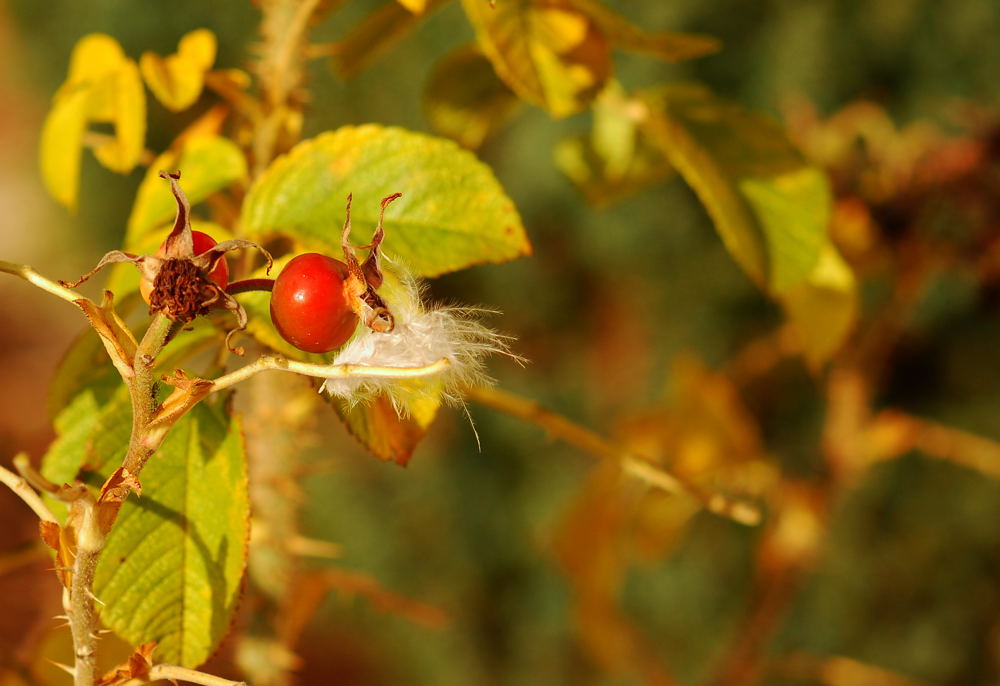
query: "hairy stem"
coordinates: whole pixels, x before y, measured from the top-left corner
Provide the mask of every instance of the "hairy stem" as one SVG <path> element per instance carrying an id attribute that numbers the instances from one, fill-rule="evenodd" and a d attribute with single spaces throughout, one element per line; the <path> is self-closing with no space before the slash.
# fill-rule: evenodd
<path id="1" fill-rule="evenodd" d="M 467 389 L 466 398 L 540 427 L 552 436 L 596 457 L 617 462 L 625 472 L 651 485 L 667 492 L 685 494 L 700 502 L 709 511 L 745 525 L 757 525 L 761 517 L 759 509 L 752 504 L 717 493 L 708 493 L 681 476 L 669 472 L 655 465 L 649 460 L 626 449 L 574 422 L 545 408 L 535 401 L 500 390 L 480 387 Z"/>
<path id="2" fill-rule="evenodd" d="M 142 469 L 157 447 L 155 442 L 149 440 L 148 428 L 156 409 L 153 369 L 157 358 L 173 328 L 174 323 L 160 312 L 153 319 L 137 349 L 133 365 L 135 374 L 129 385 L 133 415 L 132 431 L 127 453 L 122 466 L 137 477 Z"/>
<path id="3" fill-rule="evenodd" d="M 77 533 L 77 548 L 74 560 L 69 602 L 65 607 L 69 619 L 74 645 L 75 665 L 74 686 L 92 686 L 96 676 L 96 650 L 98 621 L 94 606 L 93 583 L 98 559 L 104 543 L 104 535 L 98 526 L 96 508 L 93 500 L 89 498 L 77 502 L 82 506 L 82 517 Z"/>
<path id="4" fill-rule="evenodd" d="M 259 176 L 277 153 L 282 130 L 297 107 L 291 100 L 302 79 L 302 66 L 306 59 L 306 33 L 309 21 L 319 4 L 319 0 L 263 0 L 260 4 L 262 12 L 263 55 L 258 65 L 260 79 L 263 111 L 255 122 L 252 147 L 253 177 Z"/>

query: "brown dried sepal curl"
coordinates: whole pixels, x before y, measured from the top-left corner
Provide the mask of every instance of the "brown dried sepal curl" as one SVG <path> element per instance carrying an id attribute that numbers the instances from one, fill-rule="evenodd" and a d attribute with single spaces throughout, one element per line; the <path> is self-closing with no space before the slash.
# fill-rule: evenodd
<path id="1" fill-rule="evenodd" d="M 213 305 L 219 301 L 223 292 L 217 284 L 206 277 L 200 269 L 190 261 L 179 259 L 168 259 L 163 262 L 155 278 L 149 298 L 150 312 L 162 311 L 172 320 L 182 323 L 189 322 L 199 315 L 207 314 Z"/>
<path id="2" fill-rule="evenodd" d="M 384 237 L 383 223 L 385 210 L 392 202 L 401 197 L 402 193 L 395 193 L 382 199 L 376 229 L 369 245 L 357 247 L 371 250 L 364 263 L 360 262 L 355 253 L 355 247 L 348 241 L 351 228 L 351 208 L 352 194 L 347 199 L 345 224 L 342 234 L 342 248 L 349 274 L 347 286 L 354 311 L 365 325 L 374 331 L 381 333 L 391 332 L 395 326 L 395 320 L 384 300 L 376 291 L 382 284 L 383 280 L 380 257 L 380 247 Z"/>
<path id="3" fill-rule="evenodd" d="M 194 253 L 190 216 L 190 205 L 178 182 L 180 172 L 169 173 L 162 171 L 158 175 L 170 183 L 178 207 L 173 229 L 162 245 L 162 255 L 136 255 L 120 251 L 111 251 L 102 258 L 95 268 L 73 283 L 61 282 L 65 286 L 74 287 L 90 278 L 108 264 L 126 262 L 134 264 L 143 278 L 152 283 L 153 288 L 149 296 L 151 314 L 161 312 L 174 321 L 186 323 L 214 308 L 224 308 L 236 314 L 238 327 L 227 334 L 226 340 L 230 350 L 241 355 L 243 350 L 231 346 L 230 339 L 238 331 L 245 329 L 248 321 L 245 310 L 227 291 L 214 283 L 208 276 L 228 251 L 244 248 L 255 248 L 261 251 L 267 259 L 269 273 L 272 262 L 270 254 L 259 245 L 249 240 L 237 239 L 224 241 L 199 254 Z"/>

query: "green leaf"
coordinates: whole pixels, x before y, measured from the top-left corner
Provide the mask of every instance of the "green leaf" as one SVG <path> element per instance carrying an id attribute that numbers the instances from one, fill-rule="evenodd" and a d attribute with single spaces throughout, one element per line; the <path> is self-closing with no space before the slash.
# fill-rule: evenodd
<path id="1" fill-rule="evenodd" d="M 203 403 L 179 421 L 141 474 L 142 496 L 126 500 L 98 563 L 94 590 L 101 603 L 102 621 L 133 645 L 156 640 L 158 658 L 193 668 L 207 659 L 228 630 L 235 608 L 246 558 L 249 512 L 244 447 L 238 422 L 229 418 L 221 403 L 213 407 Z M 55 420 L 58 437 L 42 461 L 42 474 L 57 483 L 71 482 L 79 473 L 91 485 L 98 486 L 119 466 L 128 446 L 131 412 L 129 394 L 112 366 L 105 361 L 62 410 Z M 94 346 L 89 336 L 80 338 L 56 377 L 69 375 L 88 359 L 86 352 Z M 208 326 L 201 333 L 182 341 L 172 360 L 189 352 L 208 333 L 219 336 Z M 66 392 L 65 380 L 56 383 L 57 392 Z"/>
<path id="2" fill-rule="evenodd" d="M 475 149 L 481 146 L 485 139 L 505 125 L 520 107 L 520 101 L 496 75 L 488 60 L 474 46 L 465 46 L 445 57 L 434 69 L 424 94 L 424 109 L 425 115 L 432 128 L 439 133 L 455 140 L 466 148 Z"/>
<path id="3" fill-rule="evenodd" d="M 790 323 L 796 330 L 803 355 L 811 369 L 816 371 L 837 352 L 850 332 L 857 316 L 858 307 L 855 276 L 831 243 L 824 247 L 819 261 L 806 281 L 788 290 L 780 298 Z"/>
<path id="4" fill-rule="evenodd" d="M 239 424 L 220 408 L 201 404 L 177 423 L 142 473 L 142 498 L 129 498 L 122 506 L 119 518 L 109 535 L 95 574 L 94 591 L 102 602 L 102 620 L 119 635 L 134 645 L 156 640 L 158 659 L 196 668 L 208 658 L 229 629 L 236 606 L 245 565 L 249 530 L 249 508 L 245 452 Z"/>
<path id="5" fill-rule="evenodd" d="M 149 168 L 140 186 L 127 224 L 126 245 L 136 245 L 144 234 L 174 219 L 177 206 L 169 186 L 158 175 L 160 170 L 182 170 L 181 184 L 192 206 L 203 200 L 213 193 L 233 183 L 245 181 L 248 175 L 246 160 L 238 146 L 228 139 L 213 135 L 198 135 L 185 140 L 179 153 L 171 150 L 160 155 Z"/>
<path id="6" fill-rule="evenodd" d="M 645 137 L 637 134 L 637 117 L 632 114 L 635 103 L 626 99 L 620 89 L 609 87 L 594 104 L 592 134 L 575 136 L 564 139 L 557 144 L 554 154 L 557 167 L 580 189 L 588 203 L 597 207 L 604 207 L 666 179 L 674 172 L 663 152 Z"/>
<path id="7" fill-rule="evenodd" d="M 463 7 L 475 30 L 479 44 L 501 79 L 524 100 L 545 109 L 554 117 L 563 117 L 585 108 L 603 87 L 612 71 L 609 41 L 590 17 L 576 8 L 571 0 L 511 0 L 496 3 L 494 7 L 482 0 L 463 0 Z"/>
<path id="8" fill-rule="evenodd" d="M 777 124 L 718 97 L 701 86 L 671 86 L 642 95 L 649 111 L 642 124 L 646 133 L 693 188 L 708 211 L 729 252 L 758 285 L 777 295 L 809 279 L 826 244 L 831 202 L 830 192 L 824 172 L 806 163 Z"/>
<path id="9" fill-rule="evenodd" d="M 404 194 L 386 210 L 384 252 L 417 275 L 433 276 L 485 262 L 504 262 L 530 253 L 531 249 L 517 211 L 487 166 L 452 142 L 396 128 L 368 125 L 344 127 L 304 142 L 274 162 L 251 188 L 243 206 L 242 226 L 248 238 L 262 240 L 275 233 L 289 234 L 306 247 L 339 256 L 346 196 L 353 192 L 352 219 L 353 241 L 361 246 L 370 240 L 378 216 L 380 199 L 396 191 Z"/>

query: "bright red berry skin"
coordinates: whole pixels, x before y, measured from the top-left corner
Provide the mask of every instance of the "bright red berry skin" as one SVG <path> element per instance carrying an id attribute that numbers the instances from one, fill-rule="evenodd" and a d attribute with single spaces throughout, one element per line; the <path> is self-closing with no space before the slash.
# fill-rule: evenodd
<path id="1" fill-rule="evenodd" d="M 295 257 L 285 266 L 275 281 L 271 298 L 270 309 L 272 321 L 283 338 L 300 350 L 316 353 L 328 352 L 341 346 L 349 339 L 360 322 L 352 307 L 344 285 L 349 271 L 343 262 L 318 253 L 305 253 Z"/>
<path id="2" fill-rule="evenodd" d="M 216 240 L 206 233 L 199 231 L 192 231 L 193 255 L 200 255 L 217 244 Z M 221 288 L 225 289 L 229 281 L 229 272 L 227 262 L 223 256 L 209 275 L 209 278 Z M 144 279 L 140 279 L 140 294 L 145 302 L 149 304 L 149 295 L 153 288 L 153 283 Z M 164 253 L 164 245 L 160 245 L 156 256 L 163 257 Z"/>

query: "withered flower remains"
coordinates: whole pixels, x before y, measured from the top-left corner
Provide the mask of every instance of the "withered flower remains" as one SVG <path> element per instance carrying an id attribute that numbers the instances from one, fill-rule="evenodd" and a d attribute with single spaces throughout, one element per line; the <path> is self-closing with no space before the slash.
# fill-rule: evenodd
<path id="1" fill-rule="evenodd" d="M 243 239 L 227 240 L 212 246 L 199 254 L 195 254 L 190 221 L 190 205 L 178 182 L 180 172 L 169 173 L 161 171 L 159 175 L 170 183 L 177 205 L 177 214 L 173 228 L 156 255 L 138 255 L 116 250 L 107 253 L 92 270 L 73 283 L 62 282 L 68 287 L 75 287 L 88 279 L 109 264 L 127 262 L 134 264 L 139 271 L 142 278 L 153 285 L 149 297 L 150 314 L 161 312 L 173 321 L 186 323 L 214 308 L 228 309 L 237 316 L 238 328 L 227 334 L 227 345 L 233 333 L 246 328 L 248 320 L 245 310 L 223 287 L 213 281 L 209 276 L 223 258 L 226 252 L 243 248 L 255 248 L 261 251 L 267 259 L 269 272 L 272 260 L 268 252 L 255 242 Z"/>

